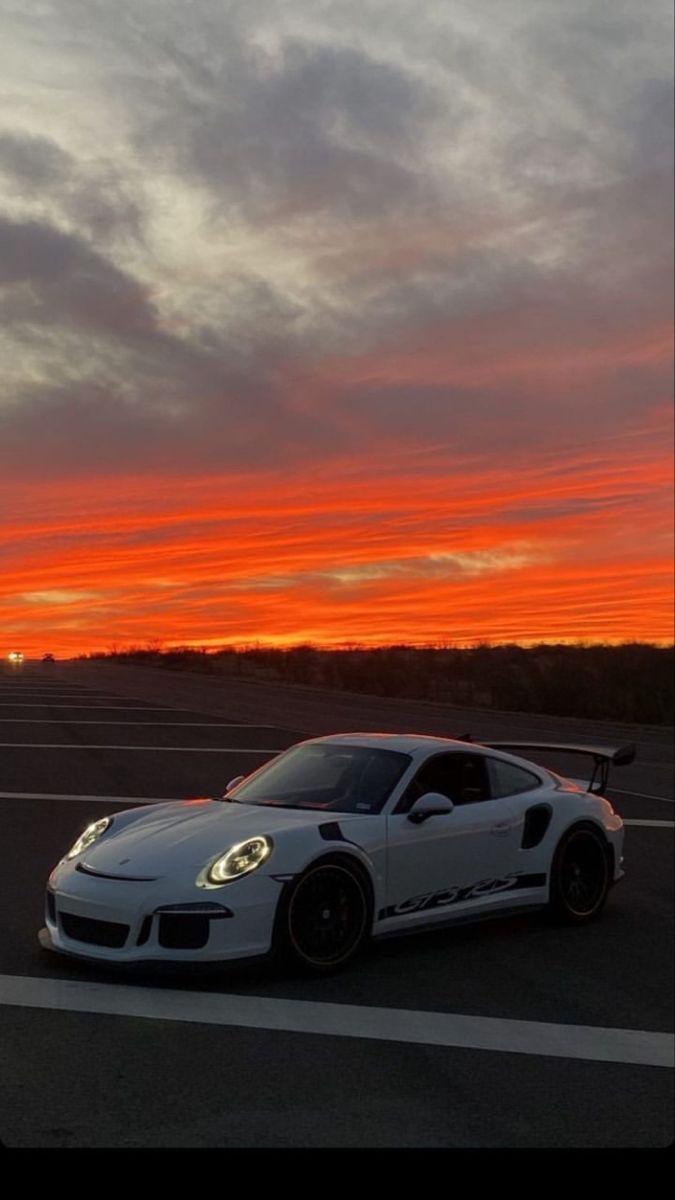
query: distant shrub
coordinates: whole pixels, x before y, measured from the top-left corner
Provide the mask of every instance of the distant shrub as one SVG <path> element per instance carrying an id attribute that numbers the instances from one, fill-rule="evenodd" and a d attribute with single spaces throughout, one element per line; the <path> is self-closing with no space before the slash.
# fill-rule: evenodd
<path id="1" fill-rule="evenodd" d="M 472 648 L 393 646 L 373 648 L 322 649 L 308 644 L 284 649 L 259 646 L 239 649 L 230 647 L 215 651 L 189 646 L 162 650 L 153 645 L 89 656 L 141 665 L 279 681 L 379 696 L 417 699 L 457 705 L 635 723 L 670 725 L 674 722 L 673 648 L 635 642 L 620 645 L 544 644 L 529 647 L 480 644 Z"/>

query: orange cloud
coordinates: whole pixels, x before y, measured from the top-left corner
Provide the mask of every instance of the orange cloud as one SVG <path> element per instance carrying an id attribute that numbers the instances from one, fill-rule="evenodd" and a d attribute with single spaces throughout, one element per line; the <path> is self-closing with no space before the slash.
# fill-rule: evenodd
<path id="1" fill-rule="evenodd" d="M 299 473 L 241 474 L 238 478 L 146 479 L 77 481 L 12 489 L 16 516 L 7 524 L 5 566 L 0 583 L 0 622 L 7 640 L 30 654 L 49 649 L 61 655 L 151 641 L 215 645 L 261 641 L 280 645 L 306 640 L 329 644 L 353 641 L 370 644 L 494 641 L 672 639 L 672 572 L 670 564 L 670 457 L 651 431 L 611 446 L 586 447 L 565 461 L 553 452 L 509 474 L 483 464 L 459 463 L 450 475 L 433 449 L 370 469 L 367 460 L 353 460 Z"/>

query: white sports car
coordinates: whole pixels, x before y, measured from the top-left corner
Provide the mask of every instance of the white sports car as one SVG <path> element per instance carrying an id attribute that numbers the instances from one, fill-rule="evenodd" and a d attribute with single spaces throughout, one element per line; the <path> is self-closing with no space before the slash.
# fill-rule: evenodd
<path id="1" fill-rule="evenodd" d="M 91 823 L 48 877 L 45 928 L 39 932 L 43 947 L 106 964 L 213 963 L 283 953 L 307 970 L 322 974 L 346 964 L 371 937 L 418 931 L 446 923 L 546 906 L 563 919 L 580 925 L 599 914 L 611 885 L 622 877 L 623 822 L 604 797 L 610 765 L 632 762 L 636 749 L 514 743 L 484 744 L 419 735 L 351 734 L 311 739 L 282 752 L 249 776 L 233 780 L 223 798 L 161 803 L 120 812 Z M 585 787 L 505 750 L 533 749 L 580 752 L 594 759 L 593 779 Z"/>

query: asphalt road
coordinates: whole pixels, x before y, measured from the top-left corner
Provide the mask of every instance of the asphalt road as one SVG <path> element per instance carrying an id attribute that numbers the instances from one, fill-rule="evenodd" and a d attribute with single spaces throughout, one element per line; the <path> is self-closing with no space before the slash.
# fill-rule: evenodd
<path id="1" fill-rule="evenodd" d="M 161 673 L 105 666 L 28 664 L 0 673 L 0 823 L 5 854 L 0 890 L 4 929 L 0 951 L 0 1138 L 8 1147 L 377 1147 L 496 1148 L 661 1147 L 673 1142 L 673 1070 L 646 1062 L 653 1036 L 673 1031 L 673 797 L 672 736 L 666 730 L 594 725 L 349 698 L 238 681 L 228 687 L 208 678 L 162 679 Z M 37 946 L 46 875 L 86 822 L 140 800 L 218 794 L 231 779 L 302 736 L 339 728 L 405 728 L 439 733 L 439 725 L 487 739 L 523 737 L 638 743 L 638 762 L 616 773 L 612 802 L 629 821 L 661 822 L 627 828 L 626 878 L 612 895 L 601 921 L 581 930 L 551 927 L 542 916 L 525 916 L 380 943 L 348 971 L 327 980 L 314 981 L 238 966 L 208 977 L 124 978 L 49 955 Z M 634 1054 L 606 1049 L 607 1039 L 638 1046 Z M 439 1044 L 423 1041 L 440 1020 Z M 248 1028 L 236 1023 L 243 999 Z"/>

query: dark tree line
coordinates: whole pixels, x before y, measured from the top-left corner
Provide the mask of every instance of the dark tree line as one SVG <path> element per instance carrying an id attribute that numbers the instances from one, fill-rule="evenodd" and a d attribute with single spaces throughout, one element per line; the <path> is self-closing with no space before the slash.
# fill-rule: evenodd
<path id="1" fill-rule="evenodd" d="M 227 649 L 211 652 L 191 647 L 163 651 L 151 646 L 95 656 L 178 670 L 193 670 L 329 688 L 379 696 L 419 699 L 465 706 L 649 724 L 674 724 L 673 648 L 635 642 L 618 645 L 573 645 L 543 644 L 527 648 L 516 645 L 482 645 L 469 649 L 442 647 L 417 648 L 405 645 L 331 650 L 304 645 L 286 649 L 263 648 Z"/>

